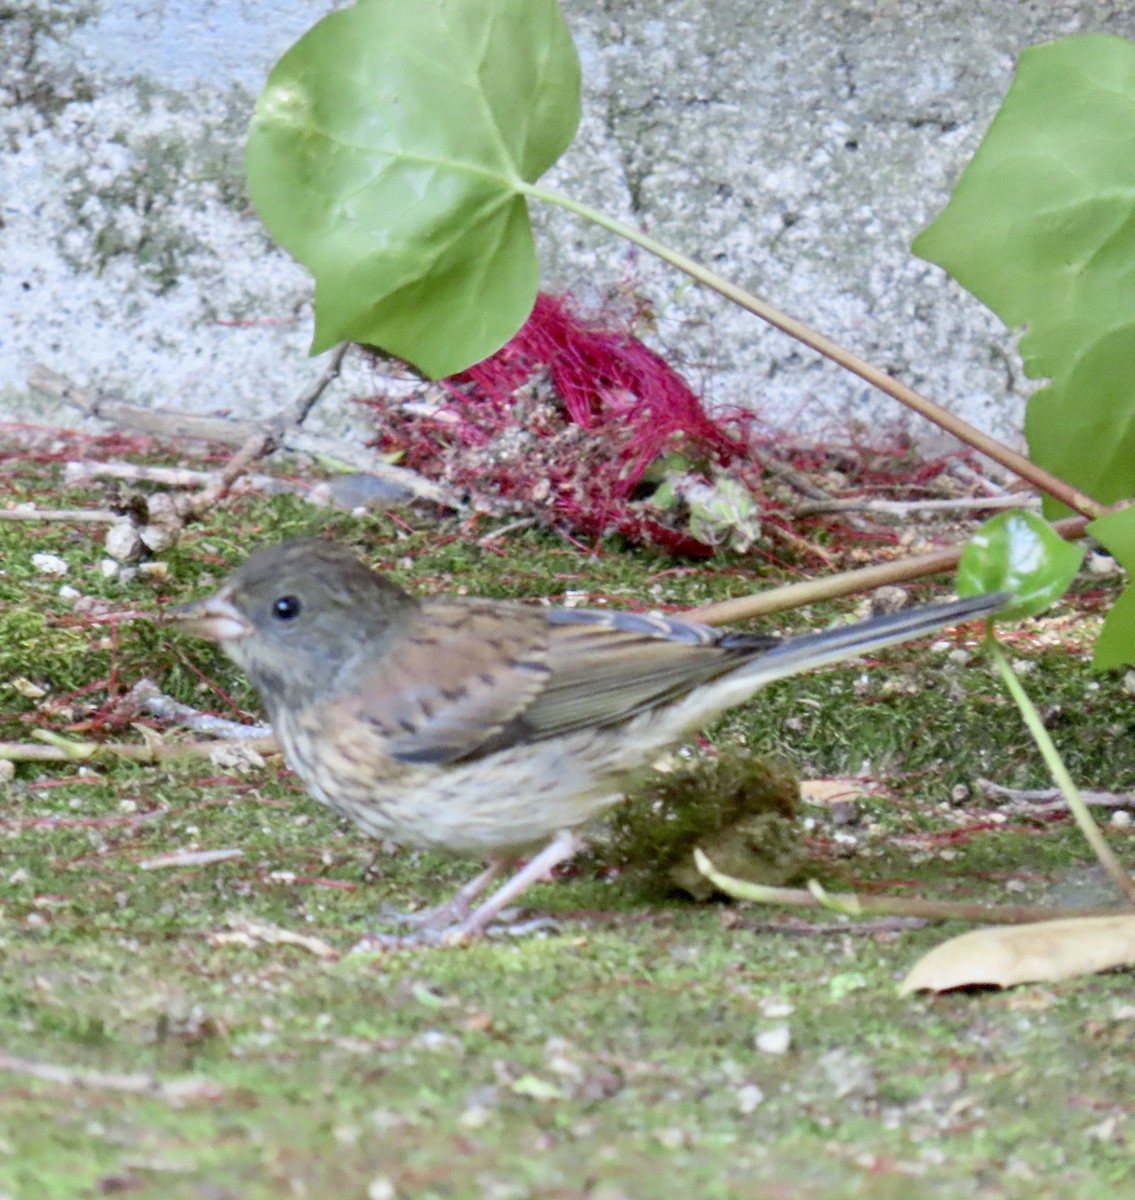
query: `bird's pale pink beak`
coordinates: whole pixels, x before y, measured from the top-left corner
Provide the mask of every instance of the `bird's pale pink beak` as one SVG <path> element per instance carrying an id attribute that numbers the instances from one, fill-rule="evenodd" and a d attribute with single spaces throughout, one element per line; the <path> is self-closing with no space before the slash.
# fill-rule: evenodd
<path id="1" fill-rule="evenodd" d="M 169 618 L 185 631 L 218 642 L 249 636 L 255 629 L 231 602 L 221 596 L 214 596 L 177 607 L 169 611 Z"/>

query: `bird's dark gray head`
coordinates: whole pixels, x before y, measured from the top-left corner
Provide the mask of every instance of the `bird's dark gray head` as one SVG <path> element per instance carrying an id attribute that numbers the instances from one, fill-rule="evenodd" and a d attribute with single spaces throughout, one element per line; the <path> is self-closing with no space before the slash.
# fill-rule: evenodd
<path id="1" fill-rule="evenodd" d="M 344 667 L 363 658 L 376 662 L 409 614 L 417 607 L 417 601 L 397 585 L 367 568 L 345 547 L 317 539 L 296 539 L 256 550 L 213 596 L 181 607 L 171 614 L 186 630 L 219 642 L 250 678 L 272 714 L 279 699 L 301 707 L 310 696 L 331 694 Z"/>

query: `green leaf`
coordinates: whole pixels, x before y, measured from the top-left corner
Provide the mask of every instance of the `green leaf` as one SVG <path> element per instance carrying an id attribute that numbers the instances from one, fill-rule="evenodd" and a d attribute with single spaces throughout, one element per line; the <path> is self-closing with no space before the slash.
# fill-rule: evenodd
<path id="1" fill-rule="evenodd" d="M 579 66 L 571 38 L 555 0 L 364 0 L 318 23 L 278 61 L 258 101 L 245 154 L 253 202 L 273 237 L 312 271 L 316 280 L 314 353 L 347 339 L 378 346 L 435 377 L 454 373 L 491 354 L 514 334 L 532 309 L 539 277 L 523 188 L 547 170 L 569 144 L 579 121 Z"/>
<path id="2" fill-rule="evenodd" d="M 1094 667 L 1102 669 L 1135 664 L 1135 587 L 1129 584 L 1109 610 L 1097 640 L 1093 660 Z M 1105 515 L 1090 523 L 1086 531 L 1108 550 L 1125 569 L 1129 578 L 1135 578 L 1135 508 L 1129 507 Z"/>
<path id="3" fill-rule="evenodd" d="M 1019 345 L 1028 376 L 1052 380 L 1030 399 L 1025 427 L 1032 459 L 1105 504 L 1135 494 L 1135 43 L 1113 36 L 1084 34 L 1024 50 L 1009 94 L 944 211 L 914 242 L 914 252 L 939 264 L 1011 327 L 1027 326 Z"/>
<path id="4" fill-rule="evenodd" d="M 1083 548 L 1065 541 L 1038 515 L 1022 511 L 1003 513 L 984 523 L 970 539 L 962 553 L 957 570 L 957 589 L 960 596 L 980 595 L 991 592 L 1008 592 L 1014 594 L 1014 602 L 996 615 L 1000 619 L 1012 619 L 1035 615 L 1048 607 L 1064 593 L 1077 572 L 1084 554 Z"/>

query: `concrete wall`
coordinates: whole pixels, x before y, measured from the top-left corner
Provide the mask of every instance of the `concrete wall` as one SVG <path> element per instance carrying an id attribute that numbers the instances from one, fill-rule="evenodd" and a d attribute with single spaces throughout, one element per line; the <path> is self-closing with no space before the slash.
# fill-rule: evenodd
<path id="1" fill-rule="evenodd" d="M 637 224 L 838 339 L 985 427 L 1012 436 L 1028 393 L 1008 334 L 990 314 L 908 250 L 912 237 L 939 210 L 1009 85 L 1015 57 L 1028 44 L 1074 32 L 1103 31 L 1135 37 L 1135 11 L 1128 4 L 1063 0 L 951 2 L 924 0 L 563 0 L 585 67 L 585 115 L 580 138 L 545 182 Z M 243 193 L 242 134 L 257 90 L 275 58 L 327 8 L 294 0 L 68 0 L 4 7 L 0 35 L 0 417 L 73 422 L 73 416 L 26 390 L 26 371 L 36 360 L 139 401 L 204 412 L 268 413 L 299 390 L 319 369 L 308 357 L 310 286 L 305 273 L 269 243 Z M 658 312 L 656 342 L 712 401 L 744 403 L 791 429 L 906 421 L 893 403 L 659 264 L 561 212 L 536 213 L 546 288 L 571 291 L 589 305 L 628 287 L 646 296 Z M 347 397 L 370 383 L 356 367 L 321 406 L 325 423 L 349 426 Z"/>

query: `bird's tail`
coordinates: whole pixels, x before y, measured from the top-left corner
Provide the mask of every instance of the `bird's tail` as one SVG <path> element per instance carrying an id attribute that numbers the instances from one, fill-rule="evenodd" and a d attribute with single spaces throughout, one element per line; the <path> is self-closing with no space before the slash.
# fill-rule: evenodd
<path id="1" fill-rule="evenodd" d="M 733 679 L 744 680 L 747 687 L 763 686 L 776 680 L 881 649 L 891 645 L 927 635 L 945 627 L 994 613 L 1008 604 L 1013 597 L 1003 592 L 921 606 L 873 617 L 863 621 L 788 638 L 730 674 Z"/>

